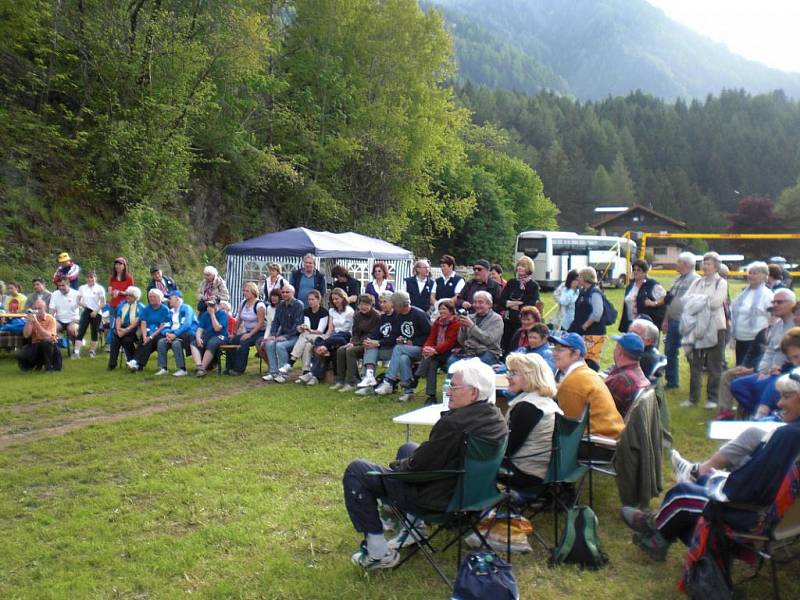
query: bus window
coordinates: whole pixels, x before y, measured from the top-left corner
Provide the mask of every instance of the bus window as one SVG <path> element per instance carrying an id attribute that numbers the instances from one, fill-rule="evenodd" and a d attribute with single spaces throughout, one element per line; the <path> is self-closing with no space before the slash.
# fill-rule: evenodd
<path id="1" fill-rule="evenodd" d="M 540 253 L 546 253 L 546 244 L 547 240 L 543 238 L 518 238 L 517 252 L 521 253 L 534 259 Z"/>

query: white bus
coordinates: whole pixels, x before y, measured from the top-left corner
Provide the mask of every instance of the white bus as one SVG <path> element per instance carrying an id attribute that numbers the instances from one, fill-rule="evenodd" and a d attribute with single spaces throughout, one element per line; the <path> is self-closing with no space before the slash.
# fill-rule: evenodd
<path id="1" fill-rule="evenodd" d="M 594 267 L 604 282 L 619 286 L 625 285 L 627 278 L 626 248 L 629 244 L 631 260 L 636 257 L 636 244 L 624 238 L 609 236 L 593 236 L 579 235 L 573 232 L 545 231 L 528 231 L 518 234 L 516 244 L 515 261 L 524 254 L 533 260 L 535 268 L 534 279 L 544 288 L 554 288 L 565 280 L 569 270 L 588 266 Z"/>

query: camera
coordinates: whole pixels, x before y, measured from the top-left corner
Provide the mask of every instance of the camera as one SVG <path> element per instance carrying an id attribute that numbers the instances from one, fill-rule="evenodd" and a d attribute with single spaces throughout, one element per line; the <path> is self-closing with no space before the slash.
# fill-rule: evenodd
<path id="1" fill-rule="evenodd" d="M 26 316 L 27 315 L 31 315 L 35 314 L 35 310 L 30 308 L 25 311 Z"/>
<path id="2" fill-rule="evenodd" d="M 462 308 L 461 308 L 456 311 L 458 316 L 466 316 L 468 315 L 468 311 L 466 309 Z"/>

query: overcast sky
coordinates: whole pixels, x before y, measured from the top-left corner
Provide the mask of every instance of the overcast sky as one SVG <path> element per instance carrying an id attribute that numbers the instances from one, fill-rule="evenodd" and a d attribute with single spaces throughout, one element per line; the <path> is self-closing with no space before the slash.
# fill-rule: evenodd
<path id="1" fill-rule="evenodd" d="M 669 17 L 714 40 L 723 43 L 732 51 L 745 57 L 782 70 L 800 72 L 800 0 L 647 0 L 652 4 L 662 9 Z"/>

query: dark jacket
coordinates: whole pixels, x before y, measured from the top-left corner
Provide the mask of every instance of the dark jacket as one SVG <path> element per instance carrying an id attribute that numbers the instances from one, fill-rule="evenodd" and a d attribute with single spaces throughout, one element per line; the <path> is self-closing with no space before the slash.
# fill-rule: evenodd
<path id="1" fill-rule="evenodd" d="M 168 292 L 170 292 L 178 289 L 177 285 L 174 280 L 162 274 L 162 280 L 166 287 Z M 155 280 L 152 277 L 147 287 L 148 292 L 153 289 L 157 288 Z"/>
<path id="2" fill-rule="evenodd" d="M 418 308 L 411 306 L 410 312 L 404 315 L 402 315 L 395 311 L 393 325 L 393 338 L 403 337 L 410 340 L 414 346 L 422 346 L 427 337 L 430 332 L 431 327 L 431 323 L 426 313 Z"/>
<path id="3" fill-rule="evenodd" d="M 461 308 L 464 301 L 472 304 L 474 294 L 478 291 L 486 291 L 490 293 L 493 299 L 493 307 L 495 311 L 500 312 L 503 308 L 499 302 L 502 290 L 499 284 L 492 279 L 488 279 L 486 283 L 479 283 L 476 279 L 471 279 L 464 286 L 456 299 L 456 304 L 457 308 Z"/>
<path id="4" fill-rule="evenodd" d="M 427 312 L 431 305 L 431 293 L 435 283 L 433 279 L 428 277 L 421 293 L 420 293 L 416 276 L 412 276 L 404 279 L 405 289 L 410 297 L 411 305 L 418 308 L 423 311 Z"/>
<path id="5" fill-rule="evenodd" d="M 540 292 L 538 284 L 532 279 L 523 287 L 521 283 L 517 278 L 509 280 L 502 292 L 500 298 L 499 303 L 506 312 L 506 318 L 515 322 L 519 322 L 519 309 L 512 310 L 507 308 L 507 302 L 510 300 L 522 300 L 522 306 L 533 306 L 540 300 Z"/>
<path id="6" fill-rule="evenodd" d="M 318 269 L 314 269 L 314 288 L 318 290 L 323 298 L 325 298 L 326 292 L 326 283 L 325 276 Z M 303 269 L 301 268 L 293 270 L 290 276 L 290 282 L 297 292 L 299 291 L 300 281 L 303 274 Z"/>
<path id="7" fill-rule="evenodd" d="M 569 332 L 576 332 L 582 335 L 606 335 L 606 326 L 602 325 L 598 322 L 593 323 L 586 331 L 582 330 L 582 325 L 588 320 L 592 313 L 592 306 L 591 302 L 592 294 L 597 293 L 602 295 L 602 291 L 594 284 L 587 290 L 581 289 L 575 305 L 575 316 L 573 321 L 569 328 Z"/>
<path id="8" fill-rule="evenodd" d="M 396 335 L 393 335 L 395 330 L 394 324 L 397 315 L 393 312 L 392 314 L 381 314 L 380 319 L 377 325 L 373 330 L 368 337 L 371 339 L 379 342 L 379 347 L 384 348 L 390 348 L 395 345 Z"/>
<path id="9" fill-rule="evenodd" d="M 361 282 L 349 275 L 346 282 L 342 283 L 334 279 L 331 287 L 343 289 L 348 297 L 353 296 L 358 296 L 361 292 Z M 356 302 L 349 305 L 355 310 L 356 306 Z"/>
<path id="10" fill-rule="evenodd" d="M 649 316 L 653 323 L 660 327 L 666 312 L 666 303 L 656 307 L 649 307 L 644 304 L 645 300 L 656 300 L 653 296 L 653 291 L 658 283 L 656 280 L 647 278 L 640 287 L 636 299 L 636 310 L 638 315 L 645 315 Z M 634 283 L 632 280 L 628 285 L 623 296 L 621 318 L 619 329 L 620 332 L 627 332 L 631 321 L 627 315 L 627 309 L 624 299 L 633 287 Z"/>
<path id="11" fill-rule="evenodd" d="M 464 436 L 468 434 L 486 439 L 499 441 L 508 434 L 507 424 L 499 409 L 493 404 L 483 401 L 457 409 L 443 412 L 439 421 L 433 426 L 428 440 L 420 445 L 409 458 L 392 463 L 392 469 L 403 471 L 425 471 L 443 469 L 459 469 L 462 465 L 464 449 Z M 426 483 L 414 484 L 415 496 L 415 504 L 421 508 L 433 511 L 445 511 L 453 493 L 458 478 L 453 477 Z"/>
<path id="12" fill-rule="evenodd" d="M 463 280 L 463 278 L 457 274 L 453 274 L 446 282 L 444 276 L 441 276 L 435 280 L 436 286 L 436 299 L 438 300 L 456 297 L 455 289 L 459 282 Z"/>
<path id="13" fill-rule="evenodd" d="M 295 298 L 293 298 L 292 302 L 287 305 L 285 301 L 279 302 L 276 308 L 275 316 L 272 322 L 270 336 L 284 336 L 288 339 L 293 339 L 298 336 L 297 327 L 303 323 L 304 313 L 304 306 L 302 302 Z"/>
<path id="14" fill-rule="evenodd" d="M 364 339 L 369 337 L 371 333 L 380 322 L 381 314 L 372 308 L 367 314 L 363 314 L 358 311 L 355 312 L 353 323 L 352 336 L 350 342 L 354 345 L 361 345 Z"/>

